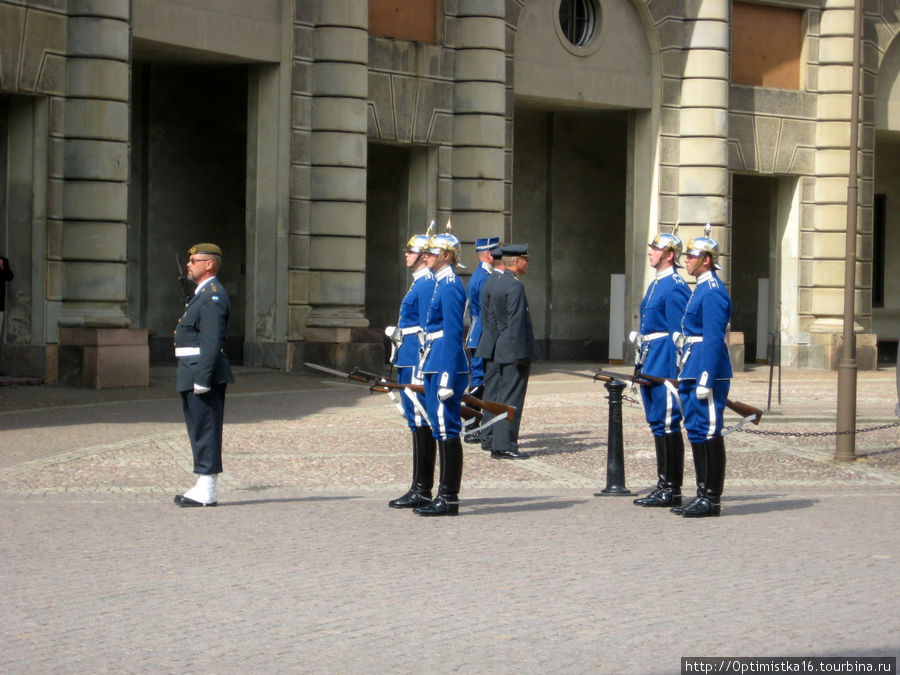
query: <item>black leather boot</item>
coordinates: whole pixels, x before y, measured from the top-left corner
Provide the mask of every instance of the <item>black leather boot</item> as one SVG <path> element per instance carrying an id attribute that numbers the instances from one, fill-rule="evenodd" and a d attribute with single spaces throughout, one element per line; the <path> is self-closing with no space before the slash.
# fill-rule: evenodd
<path id="1" fill-rule="evenodd" d="M 720 515 L 721 509 L 720 499 L 724 488 L 725 467 L 726 463 L 723 436 L 718 436 L 706 442 L 707 461 L 706 466 L 706 487 L 704 496 L 685 507 L 682 516 L 687 517 L 715 517 Z"/>
<path id="2" fill-rule="evenodd" d="M 411 488 L 408 492 L 399 498 L 389 502 L 389 506 L 393 508 L 413 508 L 431 503 L 435 457 L 435 441 L 429 427 L 423 426 L 416 429 L 413 433 L 413 475 Z"/>
<path id="3" fill-rule="evenodd" d="M 668 486 L 671 490 L 672 496 L 671 506 L 676 507 L 682 505 L 682 491 L 684 467 L 684 443 L 681 431 L 677 431 L 665 435 L 666 453 L 666 475 Z"/>
<path id="4" fill-rule="evenodd" d="M 683 515 L 685 509 L 695 502 L 705 497 L 706 487 L 707 465 L 707 452 L 706 443 L 697 443 L 691 442 L 697 485 L 697 495 L 688 505 L 671 508 L 670 511 L 677 515 Z"/>
<path id="5" fill-rule="evenodd" d="M 665 436 L 654 436 L 655 448 L 657 464 L 658 482 L 656 488 L 644 497 L 633 500 L 634 504 L 646 507 L 658 507 L 671 506 L 671 490 L 668 486 L 667 475 L 667 461 L 665 441 Z"/>
<path id="6" fill-rule="evenodd" d="M 440 458 L 440 483 L 437 497 L 429 504 L 415 508 L 414 512 L 420 515 L 429 516 L 457 515 L 459 508 L 458 494 L 461 482 L 463 460 L 463 456 L 461 440 L 457 437 L 438 442 Z"/>

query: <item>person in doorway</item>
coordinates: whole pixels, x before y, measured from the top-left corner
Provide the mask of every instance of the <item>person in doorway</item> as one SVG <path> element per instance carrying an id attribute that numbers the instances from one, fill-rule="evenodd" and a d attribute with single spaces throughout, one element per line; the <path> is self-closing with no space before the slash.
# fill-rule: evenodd
<path id="1" fill-rule="evenodd" d="M 463 338 L 464 328 L 465 288 L 454 269 L 460 265 L 461 248 L 459 240 L 451 233 L 449 222 L 447 233 L 433 236 L 425 252 L 426 261 L 435 277 L 435 286 L 427 315 L 421 368 L 424 378 L 426 406 L 432 433 L 437 442 L 440 461 L 440 474 L 438 494 L 430 503 L 413 509 L 417 514 L 425 516 L 457 515 L 459 508 L 459 493 L 463 466 L 461 411 L 462 397 L 467 389 L 469 376 Z"/>
<path id="2" fill-rule="evenodd" d="M 413 235 L 408 242 L 404 253 L 406 266 L 412 273 L 413 281 L 408 291 L 401 302 L 397 327 L 387 327 L 393 343 L 391 363 L 398 369 L 397 382 L 404 384 L 420 384 L 424 381 L 418 371 L 419 361 L 420 336 L 424 333 L 426 317 L 434 290 L 434 276 L 426 263 L 424 252 L 430 240 L 431 227 L 428 234 Z M 412 485 L 406 494 L 389 502 L 391 508 L 414 508 L 431 503 L 436 451 L 435 441 L 425 412 L 425 397 L 405 389 L 401 395 L 404 414 L 412 433 L 413 465 Z"/>
<path id="3" fill-rule="evenodd" d="M 689 286 L 677 272 L 678 261 L 683 248 L 676 229 L 671 233 L 659 233 L 649 245 L 648 257 L 651 267 L 657 272 L 640 305 L 640 333 L 632 336 L 635 348 L 636 364 L 635 372 L 669 380 L 677 377 L 676 350 L 672 335 L 680 331 L 684 309 L 690 295 Z M 658 480 L 656 488 L 647 495 L 634 500 L 635 504 L 646 507 L 661 507 L 680 506 L 682 502 L 681 490 L 683 478 L 684 444 L 681 431 L 682 414 L 677 389 L 668 382 L 649 384 L 640 388 L 646 417 L 654 439 Z"/>
<path id="4" fill-rule="evenodd" d="M 687 517 L 719 516 L 721 510 L 720 501 L 724 486 L 726 459 L 722 434 L 723 416 L 733 374 L 725 339 L 732 308 L 731 300 L 725 285 L 717 275 L 718 243 L 710 237 L 711 226 L 707 224 L 704 234 L 689 241 L 685 255 L 685 269 L 696 278 L 696 285 L 686 305 L 677 342 L 680 348 L 679 394 L 685 419 L 685 426 L 693 454 L 697 485 L 697 496 L 684 507 L 672 507 L 671 512 Z"/>
<path id="5" fill-rule="evenodd" d="M 490 359 L 496 367 L 496 384 L 493 389 L 498 401 L 516 407 L 516 414 L 513 421 L 503 420 L 495 424 L 491 436 L 491 457 L 497 459 L 527 459 L 529 455 L 518 450 L 519 432 L 531 364 L 536 358 L 533 329 L 525 289 L 520 277 L 528 272 L 528 244 L 508 244 L 501 248 L 504 271 L 490 288 L 490 301 L 497 328 L 496 340 Z"/>
<path id="6" fill-rule="evenodd" d="M 230 311 L 229 298 L 217 275 L 222 265 L 222 251 L 216 244 L 202 243 L 189 248 L 187 267 L 188 278 L 197 284 L 194 294 L 187 304 L 174 332 L 175 355 L 178 361 L 176 387 L 182 398 L 182 406 L 193 455 L 194 471 L 199 476 L 195 486 L 183 494 L 176 495 L 174 502 L 181 507 L 217 506 L 217 477 L 222 471 L 222 440 L 226 386 L 234 381 L 229 361 L 224 350 Z"/>

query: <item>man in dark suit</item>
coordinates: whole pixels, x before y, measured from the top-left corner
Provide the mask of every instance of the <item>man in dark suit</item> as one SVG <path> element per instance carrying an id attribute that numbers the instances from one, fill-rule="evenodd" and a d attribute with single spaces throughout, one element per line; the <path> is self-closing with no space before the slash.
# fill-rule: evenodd
<path id="1" fill-rule="evenodd" d="M 230 311 L 229 298 L 223 286 L 216 276 L 222 265 L 222 252 L 216 244 L 201 243 L 188 250 L 187 277 L 197 283 L 197 287 L 174 331 L 175 354 L 178 360 L 176 387 L 182 398 L 182 405 L 194 460 L 194 473 L 198 474 L 197 484 L 184 494 L 175 496 L 175 503 L 183 507 L 217 506 L 217 475 L 222 472 L 222 435 L 226 386 L 234 381 L 229 362 L 224 350 Z"/>
<path id="2" fill-rule="evenodd" d="M 519 276 L 528 272 L 528 244 L 509 244 L 501 248 L 505 270 L 496 280 L 490 290 L 490 301 L 497 326 L 497 335 L 491 359 L 496 368 L 496 400 L 516 407 L 516 416 L 512 422 L 504 420 L 494 425 L 491 440 L 491 456 L 496 459 L 527 459 L 529 455 L 518 451 L 518 436 L 531 362 L 536 360 L 533 329 L 524 287 Z"/>

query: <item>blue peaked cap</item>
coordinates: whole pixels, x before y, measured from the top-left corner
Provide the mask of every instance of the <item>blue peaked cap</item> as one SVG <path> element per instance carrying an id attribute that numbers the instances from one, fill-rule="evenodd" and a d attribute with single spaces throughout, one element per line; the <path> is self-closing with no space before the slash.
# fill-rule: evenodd
<path id="1" fill-rule="evenodd" d="M 500 241 L 499 235 L 494 237 L 477 238 L 475 242 L 475 247 L 476 251 L 489 251 L 498 245 Z"/>

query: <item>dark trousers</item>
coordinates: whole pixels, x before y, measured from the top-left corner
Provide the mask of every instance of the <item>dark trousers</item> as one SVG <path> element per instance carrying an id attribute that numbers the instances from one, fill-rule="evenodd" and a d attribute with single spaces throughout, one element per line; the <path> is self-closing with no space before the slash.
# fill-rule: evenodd
<path id="1" fill-rule="evenodd" d="M 497 364 L 496 385 L 497 401 L 516 407 L 516 414 L 514 420 L 510 422 L 505 419 L 493 425 L 492 429 L 491 448 L 496 451 L 518 451 L 518 445 L 519 429 L 530 370 L 530 363 L 521 365 L 512 364 Z"/>
<path id="2" fill-rule="evenodd" d="M 495 401 L 500 401 L 497 397 L 498 365 L 492 361 L 484 359 L 485 371 L 483 383 L 484 387 L 481 398 L 484 400 Z M 492 443 L 493 425 L 480 432 L 480 437 L 481 447 L 486 450 L 492 450 Z M 482 426 L 488 422 L 493 416 L 486 411 L 483 411 Z"/>
<path id="3" fill-rule="evenodd" d="M 209 392 L 197 395 L 190 391 L 181 392 L 185 420 L 194 460 L 194 473 L 202 475 L 214 475 L 222 472 L 222 439 L 226 385 L 222 384 L 214 384 Z"/>

